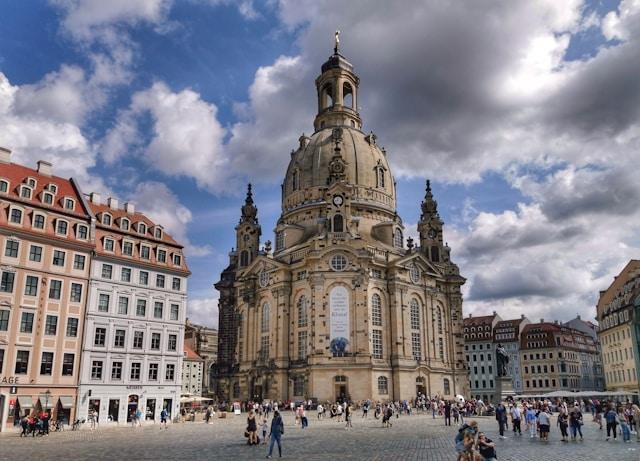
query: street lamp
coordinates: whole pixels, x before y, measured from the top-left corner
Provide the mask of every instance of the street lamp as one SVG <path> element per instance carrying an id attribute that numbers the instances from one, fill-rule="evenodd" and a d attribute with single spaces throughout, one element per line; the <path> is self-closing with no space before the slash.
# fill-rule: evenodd
<path id="1" fill-rule="evenodd" d="M 47 412 L 49 399 L 51 395 L 51 391 L 48 389 L 45 393 L 45 412 Z"/>

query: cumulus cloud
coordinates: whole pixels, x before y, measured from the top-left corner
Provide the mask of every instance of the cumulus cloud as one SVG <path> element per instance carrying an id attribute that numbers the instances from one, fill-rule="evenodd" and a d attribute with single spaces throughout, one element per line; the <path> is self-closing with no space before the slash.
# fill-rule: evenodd
<path id="1" fill-rule="evenodd" d="M 101 150 L 106 160 L 112 163 L 124 156 L 129 155 L 132 148 L 140 148 L 144 159 L 149 166 L 172 176 L 187 176 L 196 179 L 199 186 L 220 192 L 228 186 L 228 160 L 222 151 L 222 144 L 225 131 L 217 119 L 217 106 L 202 100 L 199 94 L 190 89 L 185 89 L 179 92 L 172 92 L 165 83 L 158 82 L 146 90 L 135 93 L 129 108 L 120 114 L 113 129 L 109 131 L 104 140 Z M 139 125 L 140 120 L 148 115 L 152 120 L 152 136 L 148 143 L 140 143 L 143 138 Z"/>
<path id="2" fill-rule="evenodd" d="M 84 186 L 100 190 L 105 188 L 101 179 L 92 176 L 89 171 L 95 164 L 95 153 L 91 142 L 86 138 L 77 122 L 82 116 L 77 112 L 83 112 L 75 103 L 74 92 L 67 86 L 79 75 L 75 69 L 68 68 L 55 75 L 51 74 L 36 85 L 12 85 L 6 76 L 0 71 L 0 145 L 13 150 L 12 161 L 35 167 L 37 160 L 48 160 L 54 165 L 54 174 L 64 177 L 75 177 Z M 69 107 L 65 109 L 56 107 L 56 101 L 62 101 L 69 96 Z"/>
<path id="3" fill-rule="evenodd" d="M 187 316 L 190 321 L 197 324 L 218 329 L 218 297 L 212 297 L 210 298 L 205 298 L 189 299 L 187 309 Z"/>
<path id="4" fill-rule="evenodd" d="M 196 257 L 207 256 L 212 252 L 210 246 L 198 246 L 191 243 L 187 235 L 188 226 L 192 219 L 192 214 L 190 210 L 180 202 L 177 196 L 163 183 L 152 181 L 147 181 L 139 184 L 136 188 L 133 194 L 135 202 L 139 203 L 139 209 L 146 214 L 155 222 L 161 224 L 174 239 L 185 246 L 185 251 L 189 257 Z"/>

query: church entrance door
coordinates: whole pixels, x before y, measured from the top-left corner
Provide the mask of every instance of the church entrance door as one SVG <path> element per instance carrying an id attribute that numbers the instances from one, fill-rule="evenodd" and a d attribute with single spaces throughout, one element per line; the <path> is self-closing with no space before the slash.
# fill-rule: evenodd
<path id="1" fill-rule="evenodd" d="M 336 401 L 337 401 L 341 402 L 346 400 L 348 395 L 348 388 L 346 384 L 337 384 L 335 385 L 335 389 Z"/>

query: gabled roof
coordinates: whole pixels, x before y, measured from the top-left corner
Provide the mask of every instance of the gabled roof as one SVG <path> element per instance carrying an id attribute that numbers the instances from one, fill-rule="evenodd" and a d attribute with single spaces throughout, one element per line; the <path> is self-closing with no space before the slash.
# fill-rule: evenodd
<path id="1" fill-rule="evenodd" d="M 205 360 L 201 357 L 186 344 L 184 344 L 184 358 L 185 360 L 196 361 L 203 361 Z"/>
<path id="2" fill-rule="evenodd" d="M 58 176 L 41 174 L 37 170 L 21 165 L 14 163 L 8 164 L 2 164 L 0 171 L 0 179 L 5 179 L 9 181 L 9 188 L 5 196 L 20 201 L 45 209 L 53 209 L 57 211 L 76 215 L 80 217 L 89 218 L 87 211 L 83 207 L 83 198 L 75 188 L 71 179 L 65 179 Z M 28 199 L 20 197 L 20 186 L 26 183 L 26 179 L 30 177 L 34 178 L 37 183 L 32 193 L 31 199 Z M 53 184 L 57 187 L 57 191 L 54 195 L 53 203 L 49 205 L 42 202 L 41 198 L 41 194 L 49 184 Z M 63 200 L 67 196 L 75 201 L 73 209 L 65 209 Z"/>

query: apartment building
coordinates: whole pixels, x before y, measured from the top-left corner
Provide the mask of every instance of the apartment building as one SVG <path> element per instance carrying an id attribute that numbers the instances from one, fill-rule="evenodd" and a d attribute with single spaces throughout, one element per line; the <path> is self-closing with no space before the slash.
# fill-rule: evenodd
<path id="1" fill-rule="evenodd" d="M 185 344 L 184 347 L 184 357 L 182 367 L 182 394 L 188 394 L 196 396 L 202 396 L 203 386 L 204 359 L 197 354 L 189 345 Z"/>
<path id="2" fill-rule="evenodd" d="M 78 403 L 80 416 L 86 417 L 91 409 L 97 411 L 100 424 L 129 422 L 139 407 L 143 411 L 146 420 L 158 420 L 163 407 L 174 417 L 178 413 L 181 388 L 184 333 L 186 311 L 188 270 L 181 246 L 159 225 L 140 212 L 129 202 L 120 207 L 116 199 L 110 198 L 103 204 L 99 194 L 94 193 L 89 196 L 89 205 L 95 217 L 95 253 L 91 267 Z"/>
<path id="3" fill-rule="evenodd" d="M 35 169 L 12 163 L 10 150 L 0 149 L 0 430 L 6 430 L 17 424 L 21 417 L 34 411 L 49 410 L 55 419 L 71 421 L 76 417 L 76 401 L 85 308 L 89 282 L 89 268 L 92 249 L 90 210 L 75 181 L 55 176 L 51 163 L 39 161 Z"/>
<path id="4" fill-rule="evenodd" d="M 502 320 L 495 311 L 493 315 L 476 317 L 471 315 L 463 320 L 463 333 L 465 345 L 465 356 L 469 371 L 470 396 L 485 402 L 496 402 L 496 369 L 494 335 L 493 331 L 496 324 Z"/>
<path id="5" fill-rule="evenodd" d="M 598 337 L 601 344 L 606 387 L 608 391 L 640 391 L 640 260 L 631 260 L 622 270 L 607 289 L 600 292 L 600 298 L 597 305 L 597 316 L 599 324 Z"/>

